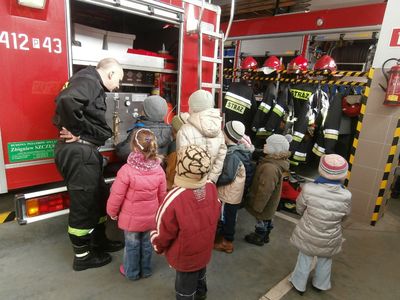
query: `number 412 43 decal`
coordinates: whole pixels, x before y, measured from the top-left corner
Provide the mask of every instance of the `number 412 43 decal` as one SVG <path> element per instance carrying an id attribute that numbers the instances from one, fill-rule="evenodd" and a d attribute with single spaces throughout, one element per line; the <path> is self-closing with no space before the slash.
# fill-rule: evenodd
<path id="1" fill-rule="evenodd" d="M 25 51 L 29 51 L 33 49 L 47 49 L 48 52 L 58 54 L 62 53 L 62 44 L 61 39 L 57 38 L 45 37 L 44 38 L 30 37 L 24 33 L 17 33 L 13 32 L 1 31 L 0 34 L 0 46 L 3 45 L 8 49 L 20 50 Z"/>

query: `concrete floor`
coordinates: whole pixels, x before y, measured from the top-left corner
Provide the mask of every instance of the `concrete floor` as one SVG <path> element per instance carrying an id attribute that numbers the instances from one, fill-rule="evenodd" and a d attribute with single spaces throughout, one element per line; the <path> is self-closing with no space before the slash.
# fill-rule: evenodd
<path id="1" fill-rule="evenodd" d="M 0 225 L 0 283 L 1 299 L 174 299 L 174 270 L 170 268 L 162 256 L 153 255 L 154 276 L 131 283 L 118 273 L 118 267 L 122 259 L 122 252 L 113 253 L 113 262 L 103 268 L 74 272 L 71 267 L 73 253 L 66 233 L 67 217 L 63 216 L 20 227 L 15 221 Z M 303 297 L 291 290 L 280 299 L 336 299 L 340 300 L 375 299 L 400 299 L 400 234 L 400 200 L 392 200 L 383 220 L 374 227 L 350 221 L 346 223 L 345 234 L 346 240 L 343 252 L 334 258 L 332 277 L 332 288 L 329 292 L 319 293 L 309 289 Z M 260 247 L 247 244 L 243 240 L 244 235 L 253 229 L 253 219 L 242 209 L 239 215 L 234 253 L 230 255 L 214 251 L 212 260 L 208 268 L 208 299 L 259 299 L 289 274 L 294 266 L 298 252 L 288 241 L 295 224 L 279 217 L 275 217 L 275 228 L 271 235 L 271 242 L 267 245 Z M 115 230 L 112 222 L 110 233 L 116 238 L 122 238 L 121 233 Z"/>

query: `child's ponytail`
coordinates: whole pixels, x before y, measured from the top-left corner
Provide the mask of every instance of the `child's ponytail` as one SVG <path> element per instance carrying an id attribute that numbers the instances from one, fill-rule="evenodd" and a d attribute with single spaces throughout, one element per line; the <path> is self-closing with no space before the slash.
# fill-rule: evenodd
<path id="1" fill-rule="evenodd" d="M 150 129 L 142 128 L 133 132 L 131 140 L 131 150 L 136 150 L 141 152 L 145 155 L 146 159 L 153 159 L 153 160 L 157 158 L 157 151 L 158 149 L 157 142 L 156 138 L 154 134 Z"/>

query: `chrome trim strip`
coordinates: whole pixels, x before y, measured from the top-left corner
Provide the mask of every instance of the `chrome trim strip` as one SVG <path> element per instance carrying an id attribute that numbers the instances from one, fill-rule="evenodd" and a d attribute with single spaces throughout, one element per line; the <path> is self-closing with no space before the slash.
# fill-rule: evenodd
<path id="1" fill-rule="evenodd" d="M 107 8 L 118 10 L 143 16 L 158 20 L 165 21 L 175 24 L 179 24 L 181 19 L 180 13 L 182 15 L 183 10 L 175 6 L 171 6 L 167 4 L 149 0 L 120 0 L 118 6 L 114 0 L 79 0 L 77 1 L 88 3 Z M 150 7 L 153 11 L 149 12 Z"/>
<path id="2" fill-rule="evenodd" d="M 1 128 L 0 129 L 0 194 L 9 192 L 8 191 L 7 185 L 6 172 L 5 174 L 6 167 L 4 161 L 4 155 L 2 143 L 2 139 Z"/>
<path id="3" fill-rule="evenodd" d="M 63 210 L 46 214 L 41 215 L 39 216 L 31 217 L 27 217 L 23 220 L 25 220 L 27 224 L 43 220 L 58 216 L 67 214 L 69 213 L 69 209 L 64 209 L 66 210 Z"/>
<path id="4" fill-rule="evenodd" d="M 71 23 L 70 2 L 71 0 L 65 0 L 65 5 L 66 11 L 65 9 L 66 27 L 66 42 L 67 54 L 68 74 L 68 78 L 70 78 L 73 74 L 72 52 L 72 40 Z"/>
<path id="5" fill-rule="evenodd" d="M 24 167 L 39 165 L 54 163 L 54 159 L 45 159 L 43 160 L 38 160 L 23 162 L 18 163 L 14 163 L 6 164 L 5 167 L 7 169 L 19 168 Z"/>
<path id="6" fill-rule="evenodd" d="M 177 87 L 177 100 L 176 104 L 177 108 L 176 109 L 176 113 L 180 113 L 181 109 L 181 96 L 182 78 L 183 58 L 184 53 L 183 52 L 183 47 L 184 31 L 184 26 L 183 15 L 182 18 L 182 22 L 180 23 L 179 32 L 179 41 L 178 66 Z"/>
<path id="7" fill-rule="evenodd" d="M 338 33 L 342 33 L 358 31 L 367 31 L 380 30 L 382 25 L 374 25 L 372 26 L 354 27 L 350 27 L 330 29 L 321 30 L 303 31 L 291 32 L 283 33 L 263 34 L 259 35 L 239 36 L 232 36 L 227 38 L 227 40 L 247 40 L 256 39 L 269 38 L 286 37 L 303 35 L 310 34 L 308 35 L 317 34 Z"/>

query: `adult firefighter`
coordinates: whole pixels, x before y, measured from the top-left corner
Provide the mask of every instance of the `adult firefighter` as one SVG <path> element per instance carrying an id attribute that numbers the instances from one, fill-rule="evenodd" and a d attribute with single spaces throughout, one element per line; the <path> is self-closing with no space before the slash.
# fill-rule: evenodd
<path id="1" fill-rule="evenodd" d="M 254 133 L 252 130 L 252 124 L 255 113 L 257 109 L 256 101 L 254 95 L 253 89 L 251 87 L 251 81 L 243 79 L 239 82 L 232 82 L 224 98 L 223 111 L 225 114 L 225 122 L 236 120 L 241 121 L 245 126 L 246 129 L 245 134 L 253 138 Z M 249 56 L 244 59 L 241 64 L 242 76 L 249 76 L 251 71 L 257 69 L 257 62 L 253 57 Z"/>
<path id="2" fill-rule="evenodd" d="M 112 91 L 118 88 L 123 76 L 123 69 L 115 59 L 107 58 L 100 61 L 96 68 L 90 66 L 74 74 L 65 85 L 63 89 L 56 98 L 56 111 L 54 121 L 55 125 L 60 129 L 60 137 L 64 138 L 57 143 L 55 150 L 55 162 L 66 183 L 70 198 L 70 210 L 68 231 L 75 255 L 72 268 L 77 271 L 103 266 L 111 262 L 111 257 L 107 252 L 117 251 L 123 248 L 123 243 L 109 240 L 105 235 L 106 207 L 109 191 L 102 174 L 103 159 L 98 150 L 99 146 L 104 145 L 105 141 L 112 136 L 112 131 L 105 121 L 106 104 L 105 100 L 106 96 L 105 91 Z"/>

